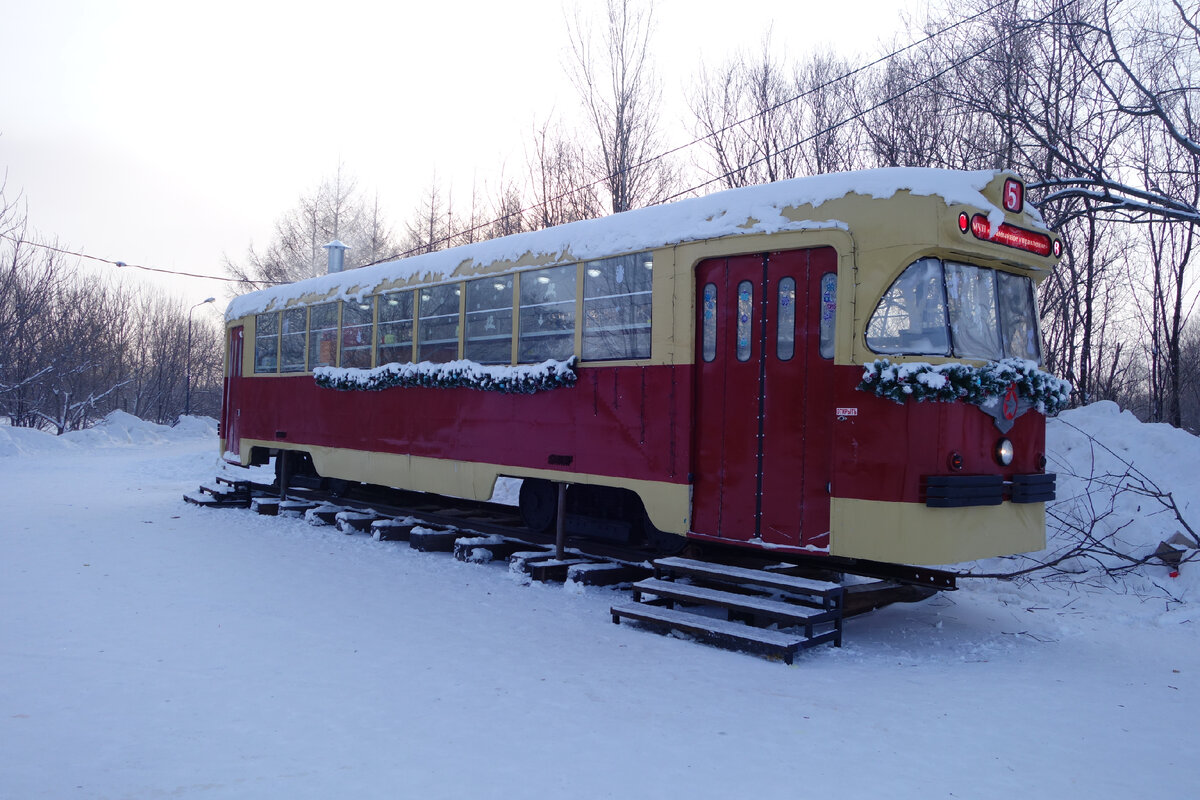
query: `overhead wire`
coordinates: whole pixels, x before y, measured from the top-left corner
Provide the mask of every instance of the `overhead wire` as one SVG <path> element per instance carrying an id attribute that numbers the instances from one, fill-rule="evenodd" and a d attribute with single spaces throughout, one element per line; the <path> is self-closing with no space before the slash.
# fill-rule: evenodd
<path id="1" fill-rule="evenodd" d="M 789 151 L 814 140 L 867 115 L 938 79 L 1015 35 L 1015 30 L 1002 34 L 961 59 L 952 62 L 945 68 L 881 100 L 875 104 L 789 145 L 775 150 L 775 155 Z M 731 170 L 663 199 L 660 203 L 671 202 L 732 175 L 737 170 Z M 1051 9 L 1049 13 L 1034 21 L 1035 24 L 1043 22 L 1079 0 L 1065 0 L 1062 4 Z M 738 167 L 739 170 L 762 163 L 768 159 L 766 155 Z"/>
<path id="2" fill-rule="evenodd" d="M 120 268 L 128 268 L 169 275 L 220 281 L 233 283 L 256 284 L 267 284 L 276 285 L 281 282 L 275 281 L 209 275 L 142 265 L 109 259 L 38 242 L 28 239 L 0 233 L 0 238 L 19 244 L 51 251 L 62 254 L 103 263 Z"/>
<path id="3" fill-rule="evenodd" d="M 994 4 L 849 71 L 729 124 L 586 184 L 569 189 L 553 197 L 502 216 L 447 235 L 430 243 L 371 262 L 368 266 L 430 251 L 457 238 L 483 230 L 503 220 L 539 209 L 601 185 L 620 175 L 641 168 L 702 143 L 846 80 L 886 62 L 970 22 L 977 20 L 1006 4 L 1012 0 L 999 0 Z M 789 150 L 850 122 L 908 92 L 903 92 L 869 109 L 783 149 Z M 679 192 L 655 204 L 661 204 L 681 197 L 729 176 L 730 172 Z M 946 72 L 909 88 L 909 92 Z M 985 47 L 984 51 L 1005 38 L 1001 38 Z M 746 166 L 758 163 L 765 159 L 759 159 Z"/>
<path id="4" fill-rule="evenodd" d="M 644 167 L 707 141 L 880 65 L 955 29 L 978 19 L 1007 4 L 1010 0 L 999 0 L 994 4 L 869 62 L 722 127 L 583 185 L 573 187 L 555 196 L 494 219 L 455 232 L 432 242 L 371 262 L 367 266 L 403 258 L 423 252 L 429 252 L 454 239 L 483 230 L 513 216 L 529 213 L 601 185 L 624 173 Z M 210 275 L 130 263 L 101 257 L 15 237 L 0 233 L 0 238 L 59 253 L 115 266 L 168 275 L 251 285 L 279 285 L 280 281 Z M 953 62 L 943 70 L 873 105 L 777 151 L 786 152 L 840 128 L 937 79 L 1010 37 L 1013 33 L 1005 33 L 963 59 Z M 732 170 L 669 196 L 655 204 L 675 200 L 729 177 Z M 1067 0 L 1037 21 L 1041 22 L 1077 0 Z M 766 161 L 765 156 L 738 167 L 740 169 Z"/>

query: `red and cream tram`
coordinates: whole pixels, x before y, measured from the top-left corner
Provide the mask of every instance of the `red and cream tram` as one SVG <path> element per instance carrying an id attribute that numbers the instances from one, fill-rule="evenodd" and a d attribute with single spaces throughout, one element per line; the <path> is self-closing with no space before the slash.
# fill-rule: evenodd
<path id="1" fill-rule="evenodd" d="M 501 475 L 522 479 L 521 508 L 530 527 L 547 529 L 554 519 L 558 484 L 568 484 L 569 508 L 600 536 L 689 538 L 795 553 L 913 564 L 943 564 L 1042 548 L 1054 477 L 1045 473 L 1045 415 L 1066 401 L 1067 385 L 1043 372 L 1034 288 L 1055 264 L 1061 243 L 1024 199 L 1021 181 L 1009 173 L 894 169 L 827 175 L 735 190 L 319 277 L 238 297 L 228 306 L 227 382 L 221 428 L 226 459 L 247 466 L 279 457 L 324 478 L 487 500 Z"/>

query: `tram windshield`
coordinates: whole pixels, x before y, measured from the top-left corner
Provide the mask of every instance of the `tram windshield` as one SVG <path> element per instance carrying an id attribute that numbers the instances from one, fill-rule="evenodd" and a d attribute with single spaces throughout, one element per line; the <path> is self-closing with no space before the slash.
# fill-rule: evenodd
<path id="1" fill-rule="evenodd" d="M 986 268 L 933 258 L 924 258 L 910 265 L 894 282 L 874 310 L 866 330 L 866 345 L 875 352 L 889 354 L 950 356 L 969 359 L 996 360 L 1003 358 L 1019 358 L 1041 363 L 1041 349 L 1033 285 L 1031 278 Z"/>

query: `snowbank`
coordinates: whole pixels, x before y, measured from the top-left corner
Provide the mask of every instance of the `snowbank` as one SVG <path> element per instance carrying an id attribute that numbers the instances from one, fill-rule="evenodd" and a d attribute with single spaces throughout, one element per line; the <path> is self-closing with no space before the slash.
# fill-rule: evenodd
<path id="1" fill-rule="evenodd" d="M 85 448 L 95 448 L 161 444 L 206 438 L 215 442 L 217 421 L 207 417 L 183 416 L 175 426 L 166 426 L 148 422 L 126 412 L 118 410 L 110 413 L 104 420 L 89 429 L 69 432 L 59 436 L 45 431 L 7 426 L 0 427 L 0 457 L 32 456 L 41 453 L 63 452 Z"/>
<path id="2" fill-rule="evenodd" d="M 1112 402 L 1104 401 L 1064 412 L 1047 423 L 1047 469 L 1057 474 L 1057 501 L 1048 507 L 1047 549 L 1039 553 L 977 562 L 969 567 L 973 573 L 1014 573 L 1042 563 L 1058 562 L 1052 570 L 1035 572 L 1030 579 L 1046 587 L 1061 587 L 1087 595 L 1099 592 L 1115 592 L 1166 602 L 1148 605 L 1151 617 L 1166 609 L 1169 615 L 1178 603 L 1194 603 L 1200 596 L 1200 558 L 1175 571 L 1155 558 L 1144 564 L 1133 563 L 1151 557 L 1162 543 L 1180 534 L 1189 539 L 1188 526 L 1200 533 L 1200 501 L 1195 494 L 1200 474 L 1200 438 L 1169 425 L 1144 423 Z M 1186 552 L 1195 557 L 1195 548 L 1180 547 Z"/>
<path id="3" fill-rule="evenodd" d="M 117 415 L 86 436 L 15 435 L 33 454 L 1 459 L 0 620 L 0 798 L 415 798 L 668 797 L 706 798 L 889 795 L 899 798 L 1191 798 L 1200 784 L 1200 767 L 1185 746 L 1194 732 L 1200 637 L 1184 603 L 1164 614 L 1164 603 L 1098 590 L 1085 607 L 1077 591 L 997 581 L 963 581 L 963 590 L 846 620 L 846 647 L 808 650 L 792 667 L 610 623 L 609 607 L 622 595 L 604 588 L 522 585 L 501 566 L 475 564 L 284 518 L 189 506 L 179 495 L 210 476 L 216 449 L 210 420 L 164 428 Z M 1195 484 L 1197 443 L 1104 406 L 1066 413 L 1051 427 L 1056 468 L 1089 466 L 1095 447 L 1077 438 L 1070 424 L 1096 433 L 1182 497 Z"/>

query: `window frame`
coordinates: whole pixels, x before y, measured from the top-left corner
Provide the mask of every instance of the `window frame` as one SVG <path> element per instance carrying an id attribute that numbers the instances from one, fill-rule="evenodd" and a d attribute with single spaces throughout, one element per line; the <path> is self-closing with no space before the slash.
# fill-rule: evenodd
<path id="1" fill-rule="evenodd" d="M 891 356 L 927 356 L 979 361 L 993 361 L 1008 358 L 1029 360 L 1042 365 L 1044 354 L 1036 288 L 1031 277 L 1020 273 L 948 258 L 926 256 L 913 261 L 898 274 L 877 301 L 862 331 L 863 340 L 868 350 L 874 353 Z M 941 312 L 946 345 L 945 352 L 931 352 L 913 349 L 881 349 L 877 338 L 873 343 L 870 331 L 885 302 L 909 272 L 918 264 L 934 262 L 941 277 Z M 956 336 L 956 309 L 964 304 L 959 296 L 952 296 L 946 270 L 951 264 L 964 275 L 972 271 L 987 275 L 993 301 L 995 332 L 998 342 L 996 356 L 969 351 L 971 345 L 965 336 Z M 1027 354 L 1015 354 L 1010 352 L 1008 341 L 1012 332 L 1006 329 L 1006 312 L 1002 302 L 1000 286 L 1001 275 L 1010 276 L 1002 280 L 1020 280 L 1028 287 L 1026 293 L 1029 316 L 1021 318 L 1032 323 L 1037 359 L 1031 359 Z M 910 316 L 923 309 L 919 307 L 905 312 Z"/>

